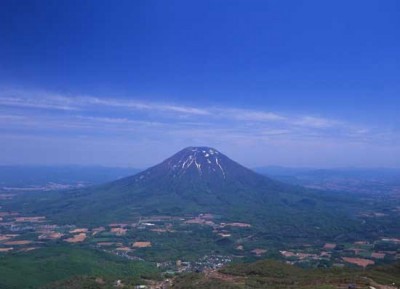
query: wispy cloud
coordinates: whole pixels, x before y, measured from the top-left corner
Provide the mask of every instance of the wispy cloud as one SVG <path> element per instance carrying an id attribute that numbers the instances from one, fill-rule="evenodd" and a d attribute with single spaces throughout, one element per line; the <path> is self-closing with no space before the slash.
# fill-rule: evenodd
<path id="1" fill-rule="evenodd" d="M 60 140 L 60 148 L 67 138 L 70 144 L 79 139 L 79 145 L 83 142 L 110 144 L 113 139 L 128 143 L 133 146 L 140 144 L 144 150 L 147 144 L 158 145 L 157 149 L 166 144 L 175 147 L 194 144 L 213 145 L 226 147 L 255 148 L 261 153 L 264 147 L 271 147 L 275 150 L 281 150 L 286 147 L 293 150 L 301 143 L 304 150 L 308 147 L 329 147 L 336 145 L 352 147 L 369 145 L 387 147 L 400 143 L 399 133 L 379 126 L 374 127 L 352 123 L 351 121 L 317 115 L 278 111 L 221 106 L 207 106 L 151 102 L 138 99 L 116 98 L 102 98 L 90 96 L 70 96 L 40 92 L 12 91 L 0 91 L 0 131 L 4 140 L 9 135 L 31 138 L 34 134 L 37 141 L 44 145 L 45 139 Z M 16 144 L 16 138 L 12 137 L 9 142 Z M 43 140 L 37 140 L 42 136 Z"/>
<path id="2" fill-rule="evenodd" d="M 344 125 L 341 121 L 340 121 L 329 119 L 319 117 L 307 116 L 303 116 L 298 119 L 293 121 L 293 124 L 301 126 L 311 127 L 318 128 L 327 128 Z"/>
<path id="3" fill-rule="evenodd" d="M 85 107 L 93 105 L 109 107 L 115 107 L 128 109 L 133 110 L 157 111 L 168 112 L 173 112 L 185 114 L 196 115 L 208 115 L 209 113 L 207 110 L 194 107 L 187 106 L 183 106 L 167 104 L 162 104 L 151 102 L 136 101 L 120 99 L 111 98 L 107 98 L 103 99 L 92 97 L 81 97 L 76 99 L 77 105 Z"/>
<path id="4" fill-rule="evenodd" d="M 84 96 L 62 96 L 55 94 L 51 94 L 44 92 L 30 92 L 18 90 L 2 90 L 0 93 L 0 105 L 14 107 L 23 107 L 35 109 L 64 110 L 77 110 L 92 109 L 95 107 L 112 107 L 121 108 L 127 110 L 138 110 L 151 111 L 172 112 L 193 115 L 208 115 L 211 113 L 205 109 L 194 107 L 178 105 L 139 101 L 135 101 L 115 98 L 100 98 Z"/>
<path id="5" fill-rule="evenodd" d="M 62 110 L 74 110 L 78 109 L 75 105 L 73 99 L 55 94 L 51 94 L 44 92 L 27 92 L 19 90 L 0 90 L 0 106 L 20 107 L 41 109 Z"/>
<path id="6" fill-rule="evenodd" d="M 151 115 L 167 116 L 172 118 L 182 116 L 190 116 L 198 118 L 217 119 L 232 121 L 237 121 L 261 123 L 270 122 L 316 128 L 326 128 L 341 125 L 339 121 L 321 117 L 307 116 L 287 115 L 277 112 L 229 107 L 208 107 L 188 106 L 169 103 L 160 103 L 118 98 L 102 98 L 87 96 L 64 96 L 41 92 L 31 92 L 16 90 L 4 90 L 0 92 L 0 105 L 11 107 L 20 107 L 24 108 L 54 110 L 81 111 L 88 112 L 96 110 L 106 114 L 108 109 L 114 108 L 118 108 L 120 113 L 132 111 L 139 111 L 147 113 Z M 160 113 L 165 115 L 159 115 Z"/>
<path id="7" fill-rule="evenodd" d="M 215 110 L 215 115 L 222 117 L 240 120 L 245 121 L 267 122 L 274 121 L 284 121 L 288 118 L 275 112 L 267 112 L 263 111 L 253 110 L 234 108 L 220 108 Z"/>

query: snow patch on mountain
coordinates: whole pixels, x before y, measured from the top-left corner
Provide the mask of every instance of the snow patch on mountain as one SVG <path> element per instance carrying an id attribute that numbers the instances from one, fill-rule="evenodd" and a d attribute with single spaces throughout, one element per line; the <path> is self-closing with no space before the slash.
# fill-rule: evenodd
<path id="1" fill-rule="evenodd" d="M 225 172 L 221 163 L 222 163 L 220 158 L 221 154 L 216 150 L 211 148 L 203 147 L 191 147 L 184 150 L 180 153 L 179 157 L 175 158 L 171 158 L 168 163 L 171 170 L 175 172 L 178 175 L 182 175 L 191 170 L 191 169 L 195 169 L 199 175 L 203 175 L 205 173 L 212 173 L 214 174 L 219 171 L 225 179 Z"/>

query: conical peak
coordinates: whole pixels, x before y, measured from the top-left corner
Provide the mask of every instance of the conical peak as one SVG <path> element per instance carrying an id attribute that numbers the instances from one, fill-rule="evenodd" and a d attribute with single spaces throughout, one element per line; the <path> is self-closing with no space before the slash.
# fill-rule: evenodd
<path id="1" fill-rule="evenodd" d="M 145 171 L 134 176 L 135 183 L 140 183 L 149 182 L 153 184 L 159 183 L 161 179 L 175 183 L 194 183 L 201 182 L 204 184 L 214 183 L 212 184 L 237 183 L 255 183 L 265 178 L 239 164 L 217 150 L 213 148 L 205 146 L 199 147 L 188 147 L 178 152 L 159 164 Z"/>
<path id="2" fill-rule="evenodd" d="M 223 167 L 225 156 L 215 149 L 210 147 L 189 147 L 182 150 L 167 160 L 168 165 L 171 170 L 180 175 L 184 174 L 190 171 L 196 172 L 197 174 L 201 175 L 213 173 L 225 177 L 225 171 Z"/>

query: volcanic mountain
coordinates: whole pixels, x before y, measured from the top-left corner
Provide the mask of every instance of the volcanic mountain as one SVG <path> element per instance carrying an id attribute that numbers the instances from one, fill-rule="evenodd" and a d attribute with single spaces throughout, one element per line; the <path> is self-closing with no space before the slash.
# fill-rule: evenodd
<path id="1" fill-rule="evenodd" d="M 104 185 L 72 191 L 42 195 L 42 197 L 29 200 L 28 208 L 33 208 L 30 213 L 46 215 L 58 222 L 65 223 L 102 224 L 106 222 L 115 222 L 128 221 L 138 216 L 153 215 L 172 215 L 176 216 L 193 215 L 201 213 L 212 213 L 220 215 L 226 220 L 250 222 L 261 227 L 276 228 L 287 228 L 291 232 L 294 226 L 298 231 L 324 226 L 334 217 L 339 220 L 338 209 L 333 207 L 338 205 L 337 201 L 333 202 L 318 193 L 278 182 L 258 174 L 234 161 L 215 149 L 208 147 L 187 147 L 159 164 L 133 176 L 124 178 Z"/>
<path id="2" fill-rule="evenodd" d="M 167 195 L 171 197 L 176 194 L 180 198 L 203 199 L 209 205 L 217 204 L 218 200 L 223 201 L 225 192 L 230 198 L 239 192 L 244 191 L 251 195 L 257 195 L 255 188 L 267 183 L 271 184 L 273 181 L 250 170 L 235 162 L 215 149 L 207 147 L 188 147 L 175 154 L 161 163 L 142 172 L 134 176 L 119 180 L 112 184 L 118 186 L 123 183 L 129 186 L 157 190 L 159 195 Z M 226 188 L 230 188 L 230 193 L 226 192 Z"/>

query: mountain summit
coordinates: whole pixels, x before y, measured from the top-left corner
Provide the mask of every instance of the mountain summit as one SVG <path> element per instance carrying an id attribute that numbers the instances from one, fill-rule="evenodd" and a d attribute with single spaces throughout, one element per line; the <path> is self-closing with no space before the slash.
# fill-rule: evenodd
<path id="1" fill-rule="evenodd" d="M 129 178 L 133 183 L 144 183 L 163 179 L 166 181 L 186 183 L 187 182 L 194 182 L 211 185 L 221 185 L 239 181 L 246 182 L 246 180 L 252 182 L 257 181 L 264 181 L 267 179 L 248 169 L 232 160 L 214 148 L 208 147 L 187 147 L 172 156 L 161 163 L 138 174 L 133 177 Z"/>
<path id="2" fill-rule="evenodd" d="M 218 177 L 226 178 L 225 171 L 229 169 L 229 165 L 232 165 L 232 161 L 224 155 L 215 149 L 208 147 L 189 147 L 182 150 L 171 157 L 162 163 L 161 165 L 165 165 L 167 169 L 177 176 L 182 176 L 190 174 L 197 174 L 204 177 L 212 175 Z"/>

